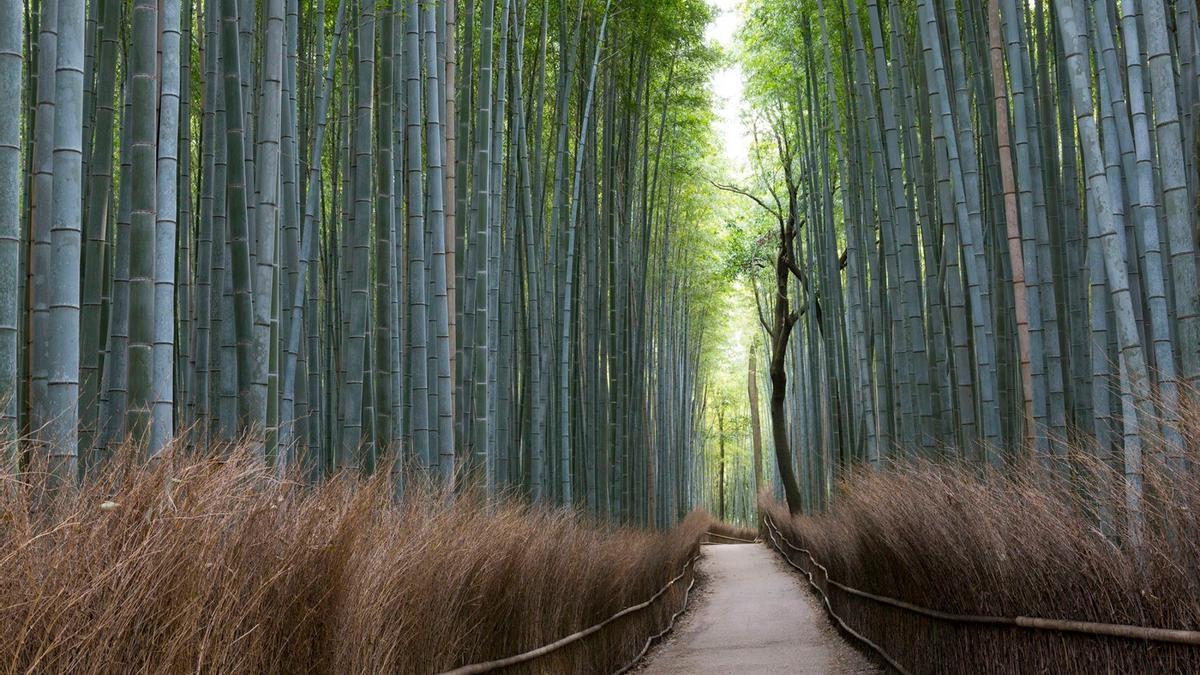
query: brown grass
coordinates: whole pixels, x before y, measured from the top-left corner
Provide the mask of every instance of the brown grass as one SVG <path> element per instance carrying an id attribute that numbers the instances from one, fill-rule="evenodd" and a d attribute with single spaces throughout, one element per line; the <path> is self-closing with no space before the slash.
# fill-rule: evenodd
<path id="1" fill-rule="evenodd" d="M 648 597 L 682 569 L 708 525 L 708 517 L 696 512 L 667 533 L 641 532 L 601 525 L 574 514 L 510 504 L 487 508 L 462 498 L 452 504 L 433 495 L 413 495 L 397 506 L 386 482 L 340 479 L 313 489 L 278 479 L 241 455 L 224 460 L 159 461 L 150 465 L 122 462 L 79 490 L 49 498 L 25 477 L 0 476 L 0 672 L 103 673 L 232 672 L 350 672 L 429 673 L 530 650 L 587 626 Z M 613 623 L 595 635 L 514 672 L 610 672 L 630 659 L 680 605 L 686 578 L 650 609 Z"/>
<path id="2" fill-rule="evenodd" d="M 1119 492 L 1120 477 L 1104 469 L 1076 476 L 1074 484 L 1050 480 L 1030 471 L 984 475 L 938 464 L 910 463 L 880 473 L 860 472 L 839 485 L 832 510 L 824 516 L 789 518 L 785 506 L 765 500 L 763 505 L 791 542 L 809 549 L 835 580 L 860 589 L 930 608 L 961 614 L 1027 616 L 1193 630 L 1200 629 L 1200 488 L 1198 474 L 1163 470 L 1147 476 L 1147 520 L 1143 546 L 1137 550 L 1113 536 L 1094 495 Z M 836 612 L 912 672 L 1135 673 L 1200 673 L 1200 648 L 1009 627 L 971 626 L 936 620 L 877 603 L 830 588 L 830 599 Z M 1121 523 L 1122 514 L 1114 510 L 1111 520 Z"/>

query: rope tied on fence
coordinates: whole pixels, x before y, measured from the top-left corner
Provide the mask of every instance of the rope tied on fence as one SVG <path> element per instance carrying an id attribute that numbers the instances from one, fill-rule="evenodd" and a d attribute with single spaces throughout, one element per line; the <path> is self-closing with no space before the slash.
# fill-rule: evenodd
<path id="1" fill-rule="evenodd" d="M 654 642 L 668 633 L 674 626 L 676 619 L 686 610 L 691 592 L 695 585 L 696 581 L 694 573 L 688 587 L 685 591 L 684 600 L 680 609 L 672 615 L 666 627 L 661 631 L 649 637 L 646 641 L 643 647 L 635 657 L 622 668 L 613 675 L 622 675 L 630 670 L 640 662 Z"/>
<path id="2" fill-rule="evenodd" d="M 581 639 L 597 632 L 613 621 L 648 607 L 665 594 L 672 586 L 686 575 L 688 570 L 701 555 L 698 551 L 684 565 L 679 574 L 669 581 L 653 595 L 645 601 L 622 609 L 601 622 L 566 636 L 547 645 L 515 655 L 500 659 L 463 666 L 440 674 L 441 675 L 469 675 L 488 672 L 528 662 L 551 653 Z M 649 648 L 651 642 L 664 634 L 674 625 L 675 618 L 686 608 L 688 596 L 695 582 L 694 575 L 685 595 L 683 609 L 673 615 L 667 628 L 663 631 L 651 637 L 635 659 L 618 672 L 625 672 L 641 658 Z"/>
<path id="3" fill-rule="evenodd" d="M 760 542 L 758 539 L 750 540 L 720 534 L 713 532 L 706 532 L 706 535 L 710 537 L 715 537 L 736 542 L 752 544 Z"/>
<path id="4" fill-rule="evenodd" d="M 890 656 L 882 647 L 851 627 L 834 611 L 831 603 L 826 593 L 816 582 L 812 573 L 793 562 L 787 554 L 779 546 L 775 540 L 775 532 L 779 533 L 780 539 L 787 541 L 774 525 L 769 516 L 766 516 L 768 527 L 768 534 L 773 546 L 781 553 L 787 563 L 804 574 L 810 584 L 818 593 L 829 615 L 838 623 L 841 628 L 874 651 L 898 672 L 902 675 L 908 675 L 908 671 Z M 809 556 L 814 565 L 819 565 Z M 826 571 L 826 581 L 828 581 L 828 575 Z"/>
<path id="5" fill-rule="evenodd" d="M 789 564 L 809 576 L 810 584 L 817 588 L 811 573 L 796 565 L 785 551 L 775 541 L 775 533 L 790 548 L 807 556 L 812 566 L 821 570 L 827 585 L 831 585 L 849 594 L 943 621 L 961 623 L 1019 627 L 1029 629 L 1076 633 L 1098 636 L 1145 640 L 1149 641 L 1200 646 L 1200 631 L 1161 628 L 1130 625 L 1022 616 L 1008 617 L 1001 616 L 960 614 L 927 608 L 890 597 L 871 593 L 846 585 L 831 578 L 827 568 L 817 561 L 809 550 L 798 546 L 789 541 L 768 514 L 765 519 L 772 543 Z M 846 627 L 848 631 L 871 646 L 895 667 L 904 672 L 881 648 Z M 821 590 L 828 611 L 846 628 L 845 624 L 835 613 Z"/>

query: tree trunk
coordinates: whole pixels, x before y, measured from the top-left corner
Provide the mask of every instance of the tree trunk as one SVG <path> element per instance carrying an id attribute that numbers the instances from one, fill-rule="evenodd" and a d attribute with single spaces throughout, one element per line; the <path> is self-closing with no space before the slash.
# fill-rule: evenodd
<path id="1" fill-rule="evenodd" d="M 770 368 L 771 391 L 770 404 L 772 434 L 777 464 L 790 514 L 799 514 L 802 510 L 802 498 L 794 472 L 792 452 L 788 437 L 786 413 L 786 400 L 787 386 L 786 359 L 789 337 L 798 318 L 791 312 L 788 298 L 789 270 L 787 264 L 787 257 L 795 236 L 795 227 L 789 224 L 782 233 L 775 262 L 776 292 Z"/>

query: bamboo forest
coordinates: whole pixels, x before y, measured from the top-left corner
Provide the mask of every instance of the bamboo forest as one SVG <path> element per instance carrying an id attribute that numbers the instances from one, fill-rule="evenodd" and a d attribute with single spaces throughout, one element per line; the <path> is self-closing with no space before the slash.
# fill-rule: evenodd
<path id="1" fill-rule="evenodd" d="M 1200 168 L 1200 2 L 1175 0 L 0 0 L 0 672 L 527 673 L 1189 673 L 1200 664 Z"/>

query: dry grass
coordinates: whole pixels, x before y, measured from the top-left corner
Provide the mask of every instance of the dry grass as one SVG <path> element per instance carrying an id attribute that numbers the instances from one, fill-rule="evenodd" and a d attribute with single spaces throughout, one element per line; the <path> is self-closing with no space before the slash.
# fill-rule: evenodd
<path id="1" fill-rule="evenodd" d="M 487 509 L 462 498 L 451 504 L 432 495 L 412 496 L 397 506 L 386 482 L 341 479 L 313 489 L 278 479 L 241 455 L 222 460 L 160 461 L 150 465 L 117 461 L 102 477 L 78 490 L 51 498 L 35 487 L 0 474 L 0 672 L 103 673 L 234 672 L 352 672 L 427 673 L 522 652 L 565 636 L 648 597 L 681 569 L 707 527 L 708 517 L 696 512 L 668 533 L 638 532 L 595 524 L 569 512 L 540 510 L 513 504 Z M 684 584 L 678 584 L 660 602 L 518 672 L 609 672 L 630 659 L 681 603 Z"/>
<path id="2" fill-rule="evenodd" d="M 1039 617 L 1195 630 L 1200 626 L 1200 475 L 1164 470 L 1147 475 L 1147 511 L 1144 545 L 1137 550 L 1113 536 L 1105 521 L 1121 523 L 1122 513 L 1098 508 L 1094 495 L 1119 492 L 1121 478 L 1108 470 L 1077 472 L 1074 484 L 1038 478 L 1030 471 L 984 475 L 937 464 L 910 463 L 884 472 L 855 474 L 839 485 L 834 506 L 826 516 L 789 518 L 781 503 L 763 504 L 791 542 L 809 548 L 833 579 L 857 588 L 931 608 L 963 614 Z M 829 589 L 836 612 L 913 672 L 1137 673 L 1200 672 L 1200 648 L 1018 628 L 969 626 L 936 620 Z"/>

